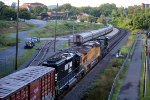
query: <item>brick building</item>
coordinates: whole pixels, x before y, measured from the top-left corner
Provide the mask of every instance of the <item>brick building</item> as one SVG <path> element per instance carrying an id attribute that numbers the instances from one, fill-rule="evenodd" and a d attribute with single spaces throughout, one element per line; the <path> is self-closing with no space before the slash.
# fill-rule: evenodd
<path id="1" fill-rule="evenodd" d="M 142 3 L 141 6 L 142 9 L 146 8 L 150 8 L 150 4 L 146 4 Z"/>

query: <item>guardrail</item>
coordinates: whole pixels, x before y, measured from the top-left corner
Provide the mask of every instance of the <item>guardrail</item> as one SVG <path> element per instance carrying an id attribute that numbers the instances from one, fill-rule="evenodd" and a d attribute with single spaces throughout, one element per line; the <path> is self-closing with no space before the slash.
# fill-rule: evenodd
<path id="1" fill-rule="evenodd" d="M 150 69 L 150 64 L 149 66 L 150 62 L 150 59 L 148 51 L 148 47 L 149 48 L 147 44 L 148 44 L 147 38 L 145 42 L 146 42 L 146 48 L 143 50 L 145 51 L 144 55 L 145 59 L 144 64 L 144 71 L 143 75 L 144 73 L 144 78 L 143 91 L 143 97 L 145 97 L 147 93 L 147 80 L 150 80 L 150 71 L 149 73 Z"/>
<path id="2" fill-rule="evenodd" d="M 112 95 L 114 92 L 114 90 L 118 82 L 120 76 L 123 70 L 128 63 L 128 60 L 132 58 L 135 47 L 137 43 L 137 40 L 134 40 L 134 42 L 130 48 L 127 55 L 125 60 L 120 69 L 114 80 L 113 84 L 111 88 L 111 90 L 108 97 L 108 100 L 111 100 L 112 96 Z M 133 49 L 133 53 L 132 51 Z"/>

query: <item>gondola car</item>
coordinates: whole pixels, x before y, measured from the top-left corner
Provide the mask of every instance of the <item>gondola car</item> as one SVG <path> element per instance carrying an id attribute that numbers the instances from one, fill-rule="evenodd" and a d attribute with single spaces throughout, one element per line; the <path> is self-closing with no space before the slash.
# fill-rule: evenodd
<path id="1" fill-rule="evenodd" d="M 98 38 L 100 36 L 102 36 L 112 31 L 113 31 L 113 26 L 112 25 L 108 25 L 108 27 L 105 27 L 101 29 L 90 31 L 89 32 L 85 32 L 77 34 L 74 35 L 72 40 L 70 41 L 78 45 L 84 44 L 83 43 L 88 41 L 91 40 Z"/>

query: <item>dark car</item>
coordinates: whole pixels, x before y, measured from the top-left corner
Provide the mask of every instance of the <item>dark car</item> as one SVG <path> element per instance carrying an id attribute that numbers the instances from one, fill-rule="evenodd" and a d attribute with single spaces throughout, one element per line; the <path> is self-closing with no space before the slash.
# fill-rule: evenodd
<path id="1" fill-rule="evenodd" d="M 34 42 L 29 41 L 25 42 L 24 50 L 25 49 L 32 49 L 35 44 Z"/>

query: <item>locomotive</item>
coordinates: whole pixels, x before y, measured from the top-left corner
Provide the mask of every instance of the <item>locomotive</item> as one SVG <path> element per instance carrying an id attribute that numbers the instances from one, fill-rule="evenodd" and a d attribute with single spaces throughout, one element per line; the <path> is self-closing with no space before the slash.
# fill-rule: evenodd
<path id="1" fill-rule="evenodd" d="M 59 52 L 52 56 L 44 62 L 43 62 L 42 66 L 52 67 L 55 68 L 56 73 L 55 74 L 56 92 L 57 97 L 59 95 L 64 91 L 73 85 L 89 71 L 92 69 L 107 52 L 105 51 L 108 51 L 108 44 L 107 46 L 108 39 L 106 38 L 101 38 L 103 39 L 98 38 L 97 40 L 93 41 L 89 41 L 85 43 L 80 46 L 76 46 L 72 48 L 63 50 L 64 51 Z"/>

